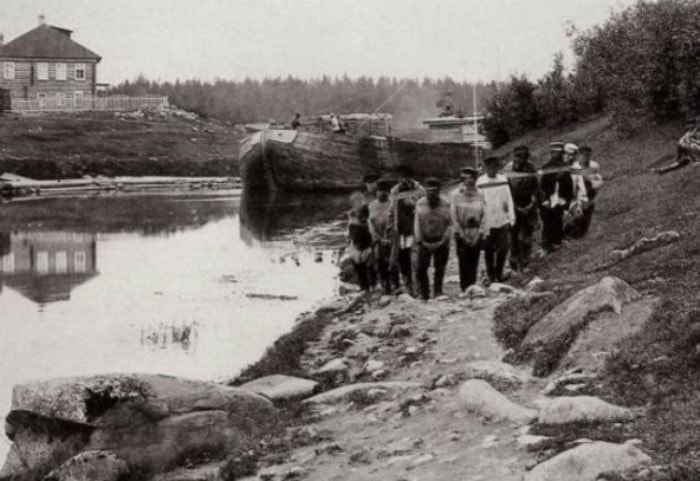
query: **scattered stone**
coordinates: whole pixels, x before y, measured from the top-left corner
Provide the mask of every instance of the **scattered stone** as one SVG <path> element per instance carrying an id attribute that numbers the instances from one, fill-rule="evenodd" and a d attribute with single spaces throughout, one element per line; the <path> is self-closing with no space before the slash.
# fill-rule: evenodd
<path id="1" fill-rule="evenodd" d="M 405 455 L 421 447 L 425 443 L 421 438 L 413 439 L 409 437 L 405 437 L 403 438 L 389 443 L 386 447 L 381 449 L 377 454 L 377 458 L 392 457 Z"/>
<path id="2" fill-rule="evenodd" d="M 306 475 L 306 471 L 305 469 L 301 467 L 296 466 L 291 468 L 290 469 L 287 474 L 283 477 L 283 480 L 298 479 L 305 476 Z"/>
<path id="3" fill-rule="evenodd" d="M 416 303 L 419 301 L 407 293 L 401 293 L 397 298 L 398 301 L 402 303 L 406 303 L 408 304 L 412 303 Z"/>
<path id="4" fill-rule="evenodd" d="M 551 399 L 543 399 L 537 402 L 540 408 L 538 422 L 542 424 L 561 424 L 577 422 L 613 422 L 630 421 L 636 416 L 631 409 L 614 405 L 592 396 L 574 396 L 572 397 L 559 397 Z"/>
<path id="5" fill-rule="evenodd" d="M 240 389 L 258 393 L 263 395 L 274 401 L 287 401 L 303 399 L 312 395 L 319 384 L 315 381 L 283 375 L 270 375 L 241 385 Z"/>
<path id="6" fill-rule="evenodd" d="M 345 295 L 352 294 L 360 292 L 360 288 L 358 285 L 350 283 L 342 282 L 341 282 L 339 286 L 338 291 L 339 295 L 343 296 Z"/>
<path id="7" fill-rule="evenodd" d="M 464 293 L 467 298 L 470 299 L 483 298 L 487 297 L 487 293 L 485 289 L 480 286 L 475 284 L 466 289 Z"/>
<path id="8" fill-rule="evenodd" d="M 493 447 L 498 445 L 498 436 L 494 435 L 488 435 L 482 440 L 481 445 L 482 447 L 487 448 Z"/>
<path id="9" fill-rule="evenodd" d="M 459 391 L 459 399 L 462 405 L 468 410 L 479 414 L 489 419 L 500 421 L 510 421 L 518 423 L 529 423 L 537 417 L 537 412 L 514 403 L 505 396 L 493 388 L 488 382 L 478 379 L 472 379 L 462 384 Z"/>
<path id="10" fill-rule="evenodd" d="M 377 304 L 381 308 L 388 306 L 391 302 L 392 301 L 392 297 L 387 295 L 383 295 L 379 300 Z"/>
<path id="11" fill-rule="evenodd" d="M 378 381 L 385 378 L 389 373 L 390 372 L 386 369 L 380 369 L 373 372 L 372 372 L 371 376 L 373 380 Z"/>
<path id="12" fill-rule="evenodd" d="M 72 457 L 62 464 L 59 468 L 55 469 L 48 474 L 45 479 L 53 481 L 117 481 L 129 473 L 129 469 L 126 462 L 119 458 L 115 453 L 107 451 L 86 451 Z"/>
<path id="13" fill-rule="evenodd" d="M 333 455 L 343 451 L 342 447 L 338 443 L 334 442 L 329 442 L 320 445 L 315 448 L 315 453 L 318 457 L 318 455 L 329 454 Z"/>
<path id="14" fill-rule="evenodd" d="M 455 386 L 459 381 L 457 377 L 453 375 L 441 375 L 433 381 L 432 386 L 433 389 L 437 389 Z"/>
<path id="15" fill-rule="evenodd" d="M 351 464 L 371 464 L 373 460 L 372 453 L 369 448 L 363 448 L 359 450 L 354 452 L 350 455 L 349 462 Z"/>
<path id="16" fill-rule="evenodd" d="M 431 454 L 427 453 L 417 457 L 412 460 L 412 464 L 415 466 L 418 466 L 426 463 L 431 461 L 435 459 L 435 456 Z"/>
<path id="17" fill-rule="evenodd" d="M 641 238 L 628 248 L 619 250 L 614 250 L 610 252 L 610 258 L 613 263 L 619 262 L 632 256 L 640 253 L 658 248 L 669 244 L 675 242 L 680 239 L 681 235 L 675 231 L 667 231 L 658 234 L 651 238 Z"/>
<path id="18" fill-rule="evenodd" d="M 410 329 L 402 325 L 393 325 L 390 329 L 389 333 L 389 337 L 394 338 L 402 338 L 407 337 L 411 335 Z"/>
<path id="19" fill-rule="evenodd" d="M 462 434 L 458 432 L 451 432 L 448 438 L 451 441 L 458 441 L 462 439 Z"/>
<path id="20" fill-rule="evenodd" d="M 333 380 L 340 378 L 347 379 L 349 376 L 349 367 L 346 361 L 342 358 L 336 358 L 324 364 L 320 369 L 313 372 L 313 376 L 324 381 Z"/>
<path id="21" fill-rule="evenodd" d="M 515 288 L 507 284 L 495 282 L 490 284 L 488 288 L 489 291 L 495 293 L 504 293 L 508 294 L 516 292 Z"/>
<path id="22" fill-rule="evenodd" d="M 407 410 L 407 414 L 410 416 L 415 416 L 413 415 L 417 414 L 420 409 L 418 406 L 412 405 L 410 406 L 409 406 Z"/>
<path id="23" fill-rule="evenodd" d="M 363 372 L 370 374 L 374 374 L 378 371 L 383 370 L 385 366 L 384 362 L 378 360 L 374 360 L 370 359 L 364 364 L 363 368 Z"/>
<path id="24" fill-rule="evenodd" d="M 538 277 L 534 277 L 533 279 L 528 282 L 526 286 L 526 290 L 531 291 L 538 291 L 543 286 L 545 281 Z"/>
<path id="25" fill-rule="evenodd" d="M 540 448 L 544 443 L 550 439 L 550 438 L 546 436 L 527 434 L 522 434 L 517 439 L 517 444 L 522 448 L 528 450 L 536 450 Z"/>
<path id="26" fill-rule="evenodd" d="M 390 395 L 403 394 L 420 391 L 424 389 L 422 384 L 414 382 L 387 381 L 385 382 L 376 382 L 358 383 L 337 388 L 314 396 L 303 401 L 305 405 L 327 405 L 350 401 L 353 396 L 361 395 L 360 393 L 366 393 L 373 389 L 380 389 L 385 391 Z"/>
<path id="27" fill-rule="evenodd" d="M 594 442 L 585 444 L 559 454 L 536 466 L 524 476 L 523 481 L 594 481 L 601 473 L 621 471 L 645 465 L 651 463 L 651 458 L 633 445 L 625 445 L 603 442 Z"/>
<path id="28" fill-rule="evenodd" d="M 569 374 L 565 374 L 550 381 L 543 390 L 544 395 L 551 395 L 561 388 L 571 384 L 582 384 L 586 385 L 586 383 L 595 379 L 596 375 L 581 373 L 573 373 Z"/>
<path id="29" fill-rule="evenodd" d="M 565 390 L 572 392 L 578 392 L 585 388 L 588 385 L 584 383 L 580 383 L 582 384 L 569 384 L 565 386 L 564 387 Z"/>
<path id="30" fill-rule="evenodd" d="M 486 381 L 497 389 L 502 390 L 514 390 L 520 388 L 528 379 L 527 375 L 521 372 L 512 365 L 498 361 L 474 361 L 467 364 L 465 368 L 466 379 L 481 379 Z"/>

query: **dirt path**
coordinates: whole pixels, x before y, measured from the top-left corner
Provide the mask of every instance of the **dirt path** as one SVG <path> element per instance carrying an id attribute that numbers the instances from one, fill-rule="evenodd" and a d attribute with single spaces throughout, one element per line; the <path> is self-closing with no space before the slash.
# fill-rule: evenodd
<path id="1" fill-rule="evenodd" d="M 453 276 L 448 276 L 445 299 L 426 303 L 406 298 L 375 300 L 357 312 L 340 316 L 327 328 L 320 340 L 307 348 L 303 363 L 311 371 L 340 356 L 348 364 L 351 382 L 363 382 L 377 380 L 362 370 L 367 359 L 383 363 L 381 381 L 414 381 L 429 387 L 424 394 L 385 397 L 378 400 L 357 398 L 337 404 L 318 407 L 315 421 L 302 429 L 313 438 L 309 444 L 294 449 L 289 462 L 262 469 L 257 479 L 283 479 L 290 471 L 307 480 L 495 480 L 519 480 L 528 467 L 533 465 L 534 456 L 518 446 L 516 439 L 521 433 L 522 425 L 509 422 L 490 422 L 460 406 L 458 390 L 465 378 L 465 364 L 477 360 L 499 360 L 503 354 L 491 331 L 494 309 L 510 295 L 490 293 L 485 298 L 463 299 Z M 511 400 L 530 406 L 542 387 L 542 380 L 527 382 L 521 390 L 507 393 Z"/>

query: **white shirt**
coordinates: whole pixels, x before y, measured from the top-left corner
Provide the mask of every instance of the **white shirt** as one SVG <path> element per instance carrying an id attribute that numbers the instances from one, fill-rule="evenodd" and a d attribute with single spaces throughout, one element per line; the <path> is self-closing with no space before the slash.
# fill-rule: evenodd
<path id="1" fill-rule="evenodd" d="M 515 212 L 513 200 L 507 178 L 501 174 L 497 174 L 492 178 L 485 174 L 480 176 L 476 183 L 477 189 L 483 194 L 484 200 L 484 214 L 481 226 L 481 231 L 487 233 L 490 229 L 503 227 L 505 225 L 510 224 L 511 226 L 515 224 Z M 493 186 L 489 186 L 489 184 L 497 184 Z"/>

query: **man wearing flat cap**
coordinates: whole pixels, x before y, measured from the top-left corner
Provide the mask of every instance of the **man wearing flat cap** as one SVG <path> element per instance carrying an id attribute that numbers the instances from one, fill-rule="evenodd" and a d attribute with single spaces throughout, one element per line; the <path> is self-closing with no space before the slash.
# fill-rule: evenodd
<path id="1" fill-rule="evenodd" d="M 528 266 L 531 258 L 533 239 L 538 221 L 538 213 L 539 183 L 536 175 L 537 169 L 530 161 L 530 152 L 528 147 L 523 144 L 514 148 L 514 159 L 510 165 L 510 171 L 521 175 L 508 176 L 515 208 L 516 220 L 512 230 L 510 265 L 514 271 L 524 271 Z"/>
<path id="2" fill-rule="evenodd" d="M 448 202 L 440 196 L 441 183 L 437 178 L 427 178 L 425 182 L 426 196 L 421 198 L 416 205 L 415 221 L 416 265 L 416 277 L 420 297 L 427 301 L 430 297 L 430 285 L 428 275 L 428 270 L 432 260 L 434 271 L 433 296 L 438 297 L 442 295 L 443 279 L 449 255 L 449 245 L 452 221 Z"/>
<path id="3" fill-rule="evenodd" d="M 503 270 L 510 245 L 510 231 L 515 222 L 515 212 L 513 200 L 507 178 L 498 172 L 500 165 L 500 160 L 496 157 L 487 157 L 484 161 L 486 173 L 477 180 L 476 186 L 482 193 L 484 197 L 484 215 L 481 225 L 484 252 L 488 279 L 488 283 L 505 281 Z"/>
<path id="4" fill-rule="evenodd" d="M 545 163 L 542 169 L 546 171 L 549 169 L 554 171 L 543 174 L 540 179 L 540 215 L 542 222 L 542 248 L 547 254 L 559 248 L 563 241 L 563 221 L 564 213 L 568 208 L 574 198 L 574 183 L 564 158 L 564 142 L 551 142 L 550 147 L 550 160 Z"/>
<path id="5" fill-rule="evenodd" d="M 478 269 L 481 247 L 480 227 L 484 213 L 484 198 L 482 193 L 477 190 L 476 183 L 479 173 L 475 168 L 467 167 L 461 169 L 462 184 L 454 190 L 450 198 L 450 204 L 455 243 L 455 248 L 458 261 L 460 287 L 463 293 L 469 287 L 477 282 Z"/>

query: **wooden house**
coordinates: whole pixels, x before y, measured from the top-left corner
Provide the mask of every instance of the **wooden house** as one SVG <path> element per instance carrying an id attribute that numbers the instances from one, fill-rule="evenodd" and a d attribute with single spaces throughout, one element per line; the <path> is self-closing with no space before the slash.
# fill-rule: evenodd
<path id="1" fill-rule="evenodd" d="M 71 39 L 72 31 L 46 24 L 41 16 L 39 26 L 5 44 L 0 35 L 0 89 L 4 89 L 11 99 L 54 103 L 59 107 L 64 103 L 79 103 L 81 99 L 95 96 L 96 90 L 97 64 L 102 60 L 100 56 Z"/>

